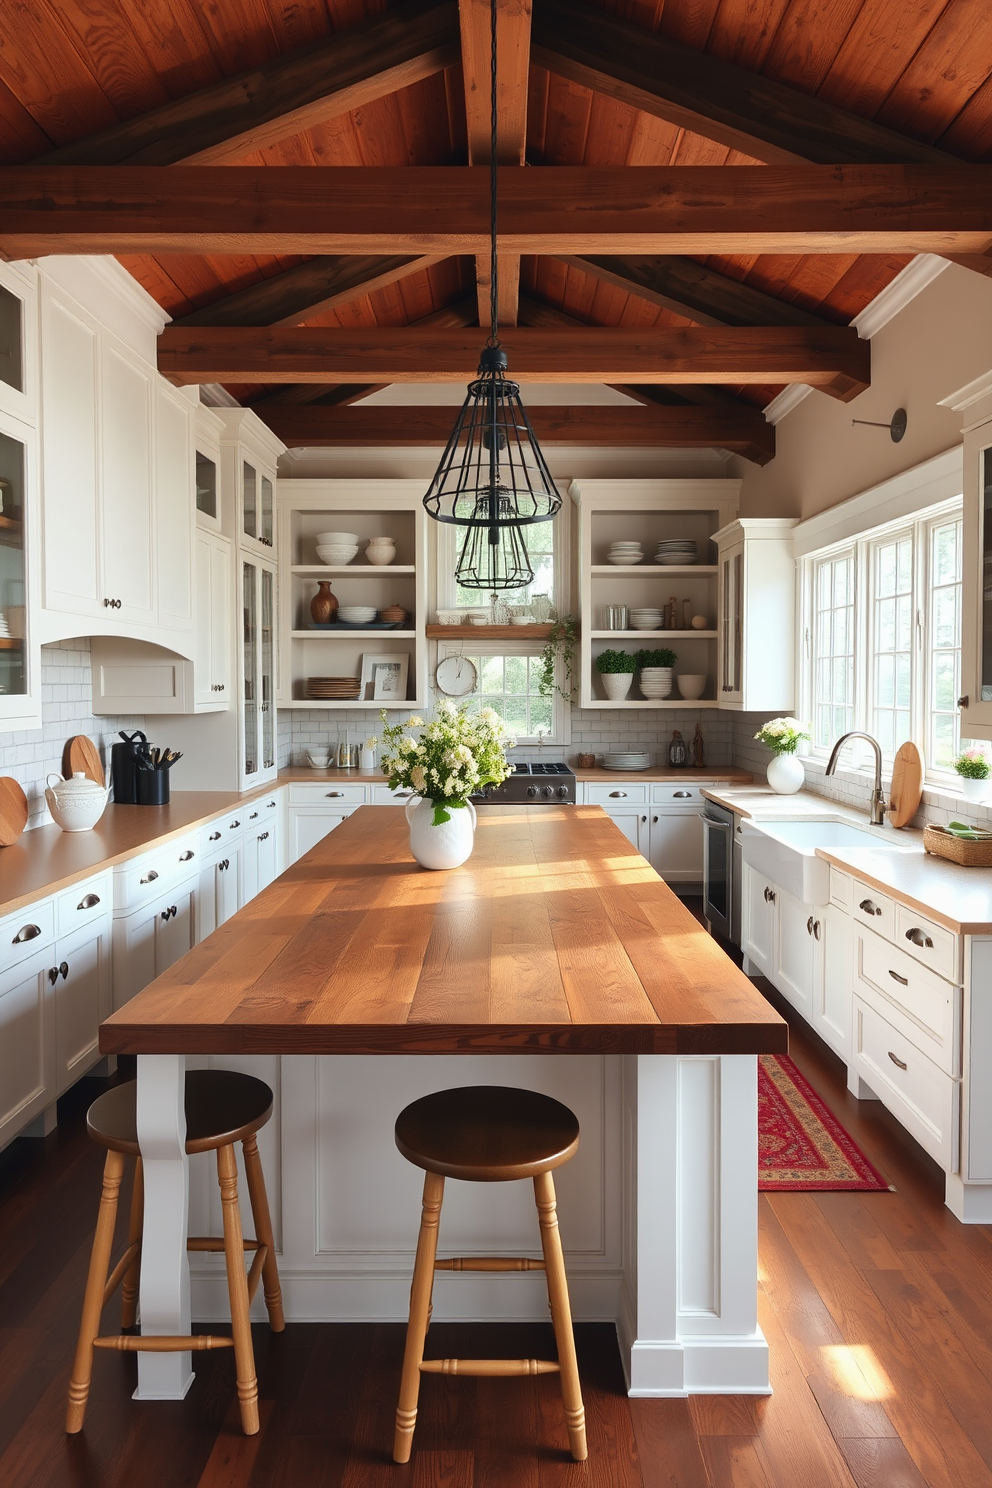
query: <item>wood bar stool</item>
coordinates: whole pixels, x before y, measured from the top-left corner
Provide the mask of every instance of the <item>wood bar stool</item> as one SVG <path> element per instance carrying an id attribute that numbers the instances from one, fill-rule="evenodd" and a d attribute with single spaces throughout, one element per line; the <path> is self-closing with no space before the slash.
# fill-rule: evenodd
<path id="1" fill-rule="evenodd" d="M 514 1376 L 559 1372 L 571 1454 L 578 1462 L 587 1459 L 585 1421 L 561 1242 L 558 1226 L 552 1170 L 567 1161 L 579 1147 L 579 1124 L 573 1113 L 558 1101 L 528 1090 L 495 1086 L 455 1088 L 429 1095 L 404 1108 L 395 1124 L 396 1147 L 412 1163 L 426 1170 L 422 1215 L 412 1283 L 410 1310 L 396 1419 L 393 1458 L 398 1464 L 410 1461 L 422 1372 L 482 1376 Z M 545 1269 L 559 1362 L 537 1360 L 459 1359 L 423 1360 L 424 1346 L 430 1319 L 434 1271 L 512 1271 Z M 445 1176 L 475 1182 L 501 1182 L 533 1177 L 544 1259 L 489 1257 L 469 1257 L 435 1260 Z"/>
<path id="2" fill-rule="evenodd" d="M 66 1431 L 71 1434 L 81 1431 L 90 1387 L 94 1348 L 167 1353 L 233 1347 L 243 1431 L 250 1436 L 259 1430 L 257 1391 L 249 1309 L 261 1276 L 271 1329 L 279 1333 L 285 1326 L 270 1216 L 255 1134 L 272 1115 L 272 1090 L 260 1079 L 233 1071 L 188 1071 L 185 1084 L 186 1150 L 189 1154 L 216 1150 L 223 1219 L 224 1238 L 192 1237 L 186 1243 L 190 1251 L 225 1251 L 233 1337 L 206 1335 L 184 1337 L 125 1334 L 97 1337 L 102 1310 L 118 1286 L 122 1284 L 122 1329 L 135 1327 L 143 1224 L 143 1179 L 136 1124 L 136 1083 L 115 1086 L 95 1101 L 86 1115 L 89 1137 L 107 1150 L 101 1199 L 84 1298 L 81 1323 L 69 1392 Z M 126 1155 L 136 1159 L 127 1249 L 110 1274 L 110 1263 L 119 1196 Z M 238 1202 L 235 1142 L 241 1142 L 256 1239 L 244 1240 Z M 250 1272 L 245 1273 L 244 1251 L 254 1251 Z"/>

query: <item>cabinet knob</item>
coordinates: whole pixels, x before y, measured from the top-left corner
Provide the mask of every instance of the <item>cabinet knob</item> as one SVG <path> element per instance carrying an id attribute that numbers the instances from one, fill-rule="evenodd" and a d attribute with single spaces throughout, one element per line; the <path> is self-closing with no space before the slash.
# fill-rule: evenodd
<path id="1" fill-rule="evenodd" d="M 269 832 L 265 831 L 259 835 L 258 840 L 263 841 L 267 840 L 269 836 Z"/>
<path id="2" fill-rule="evenodd" d="M 820 940 L 821 926 L 821 922 L 818 920 L 814 920 L 813 931 L 814 938 L 818 941 Z"/>
<path id="3" fill-rule="evenodd" d="M 240 820 L 235 819 L 229 824 L 231 829 L 239 828 L 241 824 Z"/>
<path id="4" fill-rule="evenodd" d="M 813 930 L 813 917 L 811 914 L 808 918 L 806 927 L 808 935 L 812 936 Z"/>
<path id="5" fill-rule="evenodd" d="M 275 798 L 266 803 L 268 808 L 273 808 L 276 804 Z"/>
<path id="6" fill-rule="evenodd" d="M 652 818 L 652 823 L 656 825 L 659 821 L 658 815 L 654 815 Z"/>
<path id="7" fill-rule="evenodd" d="M 774 903 L 776 899 L 775 891 L 766 885 L 763 892 L 763 896 L 766 903 Z"/>
<path id="8" fill-rule="evenodd" d="M 83 911 L 94 907 L 101 902 L 100 896 L 92 893 L 86 894 L 77 906 L 77 911 Z"/>
<path id="9" fill-rule="evenodd" d="M 66 980 L 69 974 L 69 966 L 67 961 L 63 960 L 58 969 L 63 979 Z"/>
<path id="10" fill-rule="evenodd" d="M 643 823 L 647 823 L 648 818 L 646 814 L 645 814 L 641 816 L 641 822 Z"/>
<path id="11" fill-rule="evenodd" d="M 927 935 L 918 927 L 913 927 L 905 932 L 905 938 L 918 947 L 932 949 L 934 944 L 932 938 Z"/>
<path id="12" fill-rule="evenodd" d="M 48 971 L 48 978 L 51 985 L 53 985 L 57 982 L 59 974 L 59 967 L 51 967 Z"/>
<path id="13" fill-rule="evenodd" d="M 626 791 L 618 790 L 610 791 L 610 798 L 613 799 L 626 798 L 628 793 Z"/>
<path id="14" fill-rule="evenodd" d="M 957 699 L 957 707 L 965 709 L 969 707 L 969 695 L 965 695 Z"/>
<path id="15" fill-rule="evenodd" d="M 250 814 L 249 820 L 253 820 L 257 819 L 258 815 L 257 811 Z"/>

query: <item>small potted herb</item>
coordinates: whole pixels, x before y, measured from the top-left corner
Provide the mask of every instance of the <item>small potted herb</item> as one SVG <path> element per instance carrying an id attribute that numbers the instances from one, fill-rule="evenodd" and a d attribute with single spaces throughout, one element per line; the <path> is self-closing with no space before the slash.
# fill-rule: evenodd
<path id="1" fill-rule="evenodd" d="M 989 758 L 982 746 L 978 744 L 973 744 L 961 752 L 953 762 L 953 767 L 960 779 L 960 789 L 965 798 L 972 802 L 980 802 L 985 799 L 989 788 L 989 779 L 992 769 Z"/>
<path id="2" fill-rule="evenodd" d="M 642 649 L 635 653 L 635 661 L 639 671 L 639 686 L 645 698 L 654 700 L 667 698 L 671 694 L 673 683 L 672 667 L 677 659 L 676 653 L 667 647 L 657 649 Z"/>
<path id="3" fill-rule="evenodd" d="M 635 657 L 624 651 L 613 649 L 606 649 L 596 658 L 595 665 L 601 675 L 604 689 L 609 700 L 619 702 L 626 699 L 630 690 L 637 665 Z"/>

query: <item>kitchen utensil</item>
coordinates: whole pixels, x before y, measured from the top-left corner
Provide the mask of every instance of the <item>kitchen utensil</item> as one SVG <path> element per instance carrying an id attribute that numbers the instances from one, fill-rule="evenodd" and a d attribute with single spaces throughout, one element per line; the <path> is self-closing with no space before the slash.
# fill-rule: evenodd
<path id="1" fill-rule="evenodd" d="M 987 868 L 992 867 L 992 839 L 970 841 L 955 835 L 942 827 L 928 824 L 924 828 L 923 846 L 926 852 L 946 859 L 960 866 Z"/>
<path id="2" fill-rule="evenodd" d="M 104 787 L 106 783 L 102 762 L 96 746 L 87 736 L 78 735 L 70 738 L 64 746 L 61 763 L 63 776 L 67 779 L 80 772 L 100 787 Z"/>
<path id="3" fill-rule="evenodd" d="M 137 804 L 148 806 L 161 806 L 170 803 L 170 780 L 168 770 L 160 770 L 140 771 L 137 778 Z"/>
<path id="4" fill-rule="evenodd" d="M 91 780 L 81 771 L 77 771 L 67 781 L 53 772 L 46 777 L 46 801 L 54 821 L 65 832 L 83 831 L 92 829 L 102 816 L 110 794 L 109 789 Z"/>
<path id="5" fill-rule="evenodd" d="M 147 743 L 145 734 L 140 730 L 131 735 L 121 730 L 120 737 L 123 742 L 113 744 L 111 752 L 111 763 L 114 804 L 136 804 L 136 787 L 137 761 L 142 750 Z"/>
<path id="6" fill-rule="evenodd" d="M 0 777 L 0 847 L 10 846 L 17 840 L 23 831 L 28 819 L 28 803 L 23 790 L 17 781 L 10 777 Z"/>
<path id="7" fill-rule="evenodd" d="M 306 758 L 311 768 L 319 770 L 325 770 L 329 768 L 330 762 L 330 751 L 317 751 L 308 749 L 306 752 Z"/>
<path id="8" fill-rule="evenodd" d="M 919 808 L 922 794 L 923 764 L 919 749 L 914 743 L 907 741 L 900 746 L 894 760 L 890 795 L 891 807 L 886 814 L 891 825 L 896 828 L 904 827 L 914 818 Z"/>

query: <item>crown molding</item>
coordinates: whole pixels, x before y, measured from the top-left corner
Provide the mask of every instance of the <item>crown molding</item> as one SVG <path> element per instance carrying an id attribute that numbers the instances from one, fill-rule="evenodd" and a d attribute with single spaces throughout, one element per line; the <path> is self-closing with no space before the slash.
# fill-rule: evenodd
<path id="1" fill-rule="evenodd" d="M 934 254 L 918 254 L 900 272 L 851 322 L 862 339 L 871 339 L 916 298 L 931 283 L 950 266 L 950 261 Z"/>
<path id="2" fill-rule="evenodd" d="M 812 387 L 803 383 L 792 383 L 785 387 L 763 410 L 765 419 L 772 425 L 776 425 L 813 391 Z"/>

